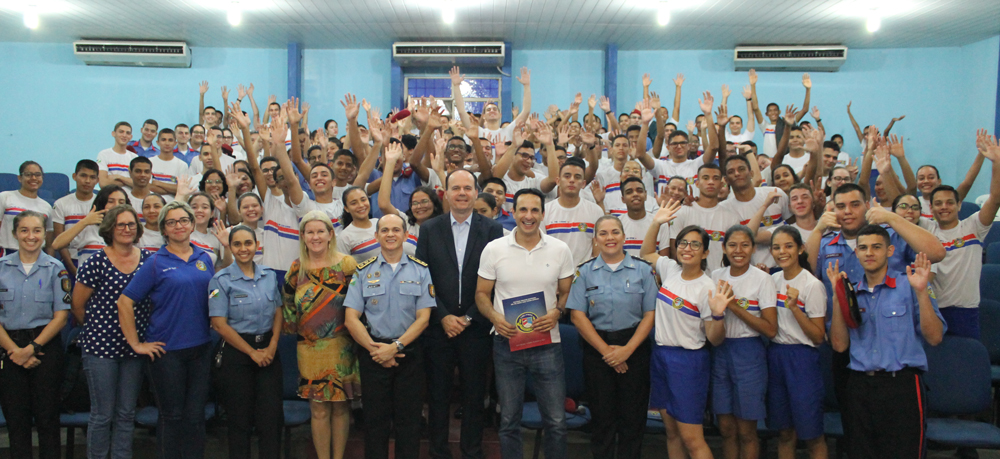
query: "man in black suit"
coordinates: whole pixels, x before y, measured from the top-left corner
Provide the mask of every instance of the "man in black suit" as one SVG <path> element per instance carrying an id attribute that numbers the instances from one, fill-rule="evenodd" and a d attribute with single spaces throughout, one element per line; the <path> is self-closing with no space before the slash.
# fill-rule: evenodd
<path id="1" fill-rule="evenodd" d="M 436 291 L 437 308 L 433 308 L 430 323 L 423 336 L 429 400 L 430 451 L 433 458 L 453 458 L 448 443 L 450 396 L 455 365 L 459 368 L 461 384 L 462 417 L 460 447 L 463 458 L 482 458 L 482 433 L 484 425 L 484 398 L 487 385 L 486 376 L 492 345 L 490 334 L 491 322 L 480 314 L 475 304 L 475 296 L 481 251 L 489 242 L 503 236 L 503 227 L 493 219 L 484 217 L 473 211 L 473 204 L 478 196 L 474 174 L 464 169 L 458 169 L 448 174 L 445 181 L 446 197 L 451 212 L 431 219 L 421 225 L 415 256 L 428 264 Z"/>

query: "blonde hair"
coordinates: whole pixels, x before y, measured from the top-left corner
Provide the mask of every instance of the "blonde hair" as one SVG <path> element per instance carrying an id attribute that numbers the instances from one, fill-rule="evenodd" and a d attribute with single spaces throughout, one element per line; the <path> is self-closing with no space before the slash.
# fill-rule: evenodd
<path id="1" fill-rule="evenodd" d="M 324 211 L 314 210 L 307 213 L 301 220 L 299 225 L 300 241 L 300 253 L 299 258 L 301 263 L 305 264 L 309 259 L 309 251 L 304 240 L 305 227 L 309 223 L 315 221 L 322 222 L 332 237 L 328 243 L 327 252 L 324 258 L 329 262 L 333 261 L 339 253 L 337 249 L 337 240 L 331 219 Z M 351 256 L 344 254 L 344 259 L 342 262 L 342 271 L 346 274 L 352 274 L 355 270 L 356 262 Z"/>

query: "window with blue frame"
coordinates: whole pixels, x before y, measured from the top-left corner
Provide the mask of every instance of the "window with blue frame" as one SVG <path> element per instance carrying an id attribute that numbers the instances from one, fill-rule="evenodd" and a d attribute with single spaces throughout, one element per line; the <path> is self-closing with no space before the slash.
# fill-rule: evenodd
<path id="1" fill-rule="evenodd" d="M 411 97 L 434 97 L 443 104 L 449 116 L 453 116 L 453 103 L 450 77 L 405 77 L 405 95 L 407 99 Z M 466 77 L 461 87 L 461 91 L 465 102 L 465 111 L 481 114 L 486 102 L 499 102 L 501 87 L 500 78 L 484 78 Z"/>

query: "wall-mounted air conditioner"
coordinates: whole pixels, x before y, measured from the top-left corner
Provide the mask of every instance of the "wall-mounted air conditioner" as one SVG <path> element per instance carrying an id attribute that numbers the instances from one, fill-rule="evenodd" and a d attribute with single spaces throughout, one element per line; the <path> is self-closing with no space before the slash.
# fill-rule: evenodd
<path id="1" fill-rule="evenodd" d="M 454 65 L 459 64 L 471 66 L 503 66 L 505 58 L 505 46 L 503 42 L 460 42 L 456 43 L 436 42 L 401 42 L 393 44 L 393 57 L 400 66 L 427 66 Z"/>
<path id="2" fill-rule="evenodd" d="M 191 64 L 191 50 L 185 42 L 133 41 L 105 40 L 81 40 L 73 43 L 75 56 L 88 65 L 151 67 L 189 68 Z"/>
<path id="3" fill-rule="evenodd" d="M 847 54 L 847 46 L 741 46 L 734 49 L 734 60 L 735 70 L 739 71 L 753 69 L 765 71 L 819 71 L 834 72 L 838 70 L 846 60 Z"/>

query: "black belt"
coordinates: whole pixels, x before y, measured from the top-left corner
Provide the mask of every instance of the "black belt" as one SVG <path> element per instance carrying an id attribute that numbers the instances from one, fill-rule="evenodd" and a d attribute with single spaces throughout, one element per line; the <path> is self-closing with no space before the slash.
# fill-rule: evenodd
<path id="1" fill-rule="evenodd" d="M 872 377 L 892 377 L 914 375 L 919 375 L 923 373 L 923 371 L 912 367 L 904 367 L 903 369 L 895 371 L 876 370 L 868 371 L 855 371 L 855 374 Z"/>
<path id="2" fill-rule="evenodd" d="M 267 333 L 257 335 L 240 333 L 239 336 L 245 340 L 248 344 L 252 344 L 269 343 L 273 335 L 272 331 L 265 332 Z"/>
<path id="3" fill-rule="evenodd" d="M 595 330 L 597 333 L 606 343 L 610 341 L 616 342 L 623 341 L 627 342 L 629 340 L 633 337 L 638 327 L 632 327 L 630 328 L 613 331 Z"/>
<path id="4" fill-rule="evenodd" d="M 43 325 L 32 329 L 7 330 L 7 333 L 10 338 L 17 343 L 22 342 L 27 343 L 32 341 L 40 335 L 47 325 Z"/>

